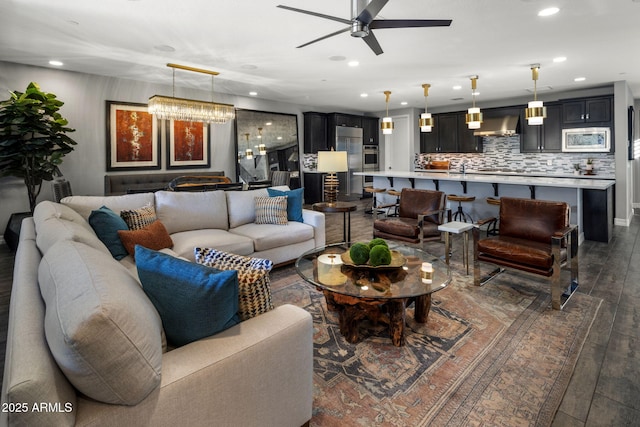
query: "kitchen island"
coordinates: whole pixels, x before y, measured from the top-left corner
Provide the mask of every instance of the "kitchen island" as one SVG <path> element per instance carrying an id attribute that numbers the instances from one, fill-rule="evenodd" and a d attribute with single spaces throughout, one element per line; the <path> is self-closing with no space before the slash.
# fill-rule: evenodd
<path id="1" fill-rule="evenodd" d="M 580 243 L 585 239 L 605 242 L 609 242 L 612 236 L 613 218 L 613 189 L 615 185 L 615 179 L 600 179 L 591 177 L 544 176 L 532 174 L 507 172 L 499 173 L 469 171 L 465 173 L 458 173 L 450 171 L 382 171 L 355 173 L 361 175 L 373 176 L 373 187 L 400 190 L 405 187 L 440 190 L 448 194 L 476 196 L 475 202 L 464 204 L 463 209 L 470 214 L 474 220 L 498 215 L 496 207 L 488 204 L 485 198 L 502 196 L 564 201 L 571 205 L 571 223 L 579 225 Z M 383 203 L 392 203 L 396 198 L 385 194 Z M 458 205 L 448 205 L 454 212 Z"/>

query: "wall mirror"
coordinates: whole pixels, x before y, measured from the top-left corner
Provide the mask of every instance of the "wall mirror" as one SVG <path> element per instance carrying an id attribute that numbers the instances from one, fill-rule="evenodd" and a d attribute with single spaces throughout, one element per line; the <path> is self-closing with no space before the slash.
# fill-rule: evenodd
<path id="1" fill-rule="evenodd" d="M 297 122 L 297 115 L 249 110 L 237 109 L 235 122 L 236 146 L 237 159 L 236 176 L 237 180 L 246 183 L 254 181 L 269 180 L 273 171 L 292 171 L 292 178 L 299 177 L 298 129 Z"/>

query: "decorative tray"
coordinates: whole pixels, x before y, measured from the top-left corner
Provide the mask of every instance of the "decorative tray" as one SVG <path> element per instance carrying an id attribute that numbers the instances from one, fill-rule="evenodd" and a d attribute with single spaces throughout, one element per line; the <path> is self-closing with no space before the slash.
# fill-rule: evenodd
<path id="1" fill-rule="evenodd" d="M 341 254 L 341 258 L 344 264 L 350 267 L 356 268 L 369 269 L 385 269 L 396 268 L 404 266 L 407 260 L 399 251 L 395 250 L 391 250 L 391 260 L 390 264 L 375 266 L 368 264 L 355 264 L 351 259 L 349 251 L 347 251 Z"/>

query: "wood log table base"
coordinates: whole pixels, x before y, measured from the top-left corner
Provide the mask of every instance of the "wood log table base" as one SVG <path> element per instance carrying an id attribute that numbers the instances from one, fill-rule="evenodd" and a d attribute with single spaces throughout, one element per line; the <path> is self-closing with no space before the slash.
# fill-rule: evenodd
<path id="1" fill-rule="evenodd" d="M 404 345 L 405 341 L 404 333 L 406 316 L 406 307 L 415 301 L 415 309 L 414 320 L 419 323 L 426 323 L 431 305 L 431 294 L 424 295 L 412 298 L 379 299 L 354 297 L 336 293 L 323 289 L 322 291 L 325 297 L 328 309 L 337 312 L 339 316 L 339 325 L 341 333 L 349 343 L 357 343 L 359 339 L 358 326 L 360 320 L 367 319 L 375 324 L 380 322 L 389 325 L 389 332 L 393 345 L 398 346 Z"/>

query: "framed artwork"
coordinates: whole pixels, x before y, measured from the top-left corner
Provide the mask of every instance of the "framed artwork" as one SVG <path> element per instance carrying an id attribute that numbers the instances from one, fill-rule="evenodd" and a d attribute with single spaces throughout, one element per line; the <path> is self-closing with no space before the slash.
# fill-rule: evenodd
<path id="1" fill-rule="evenodd" d="M 167 169 L 188 168 L 208 168 L 210 165 L 210 146 L 209 127 L 208 123 L 173 120 L 166 120 L 167 146 Z"/>
<path id="2" fill-rule="evenodd" d="M 160 169 L 160 136 L 158 130 L 158 120 L 148 113 L 146 104 L 120 102 L 116 101 L 106 101 L 107 127 L 107 171 L 130 170 Z"/>
<path id="3" fill-rule="evenodd" d="M 574 129 L 562 129 L 562 152 L 610 152 L 610 128 L 576 128 Z"/>

